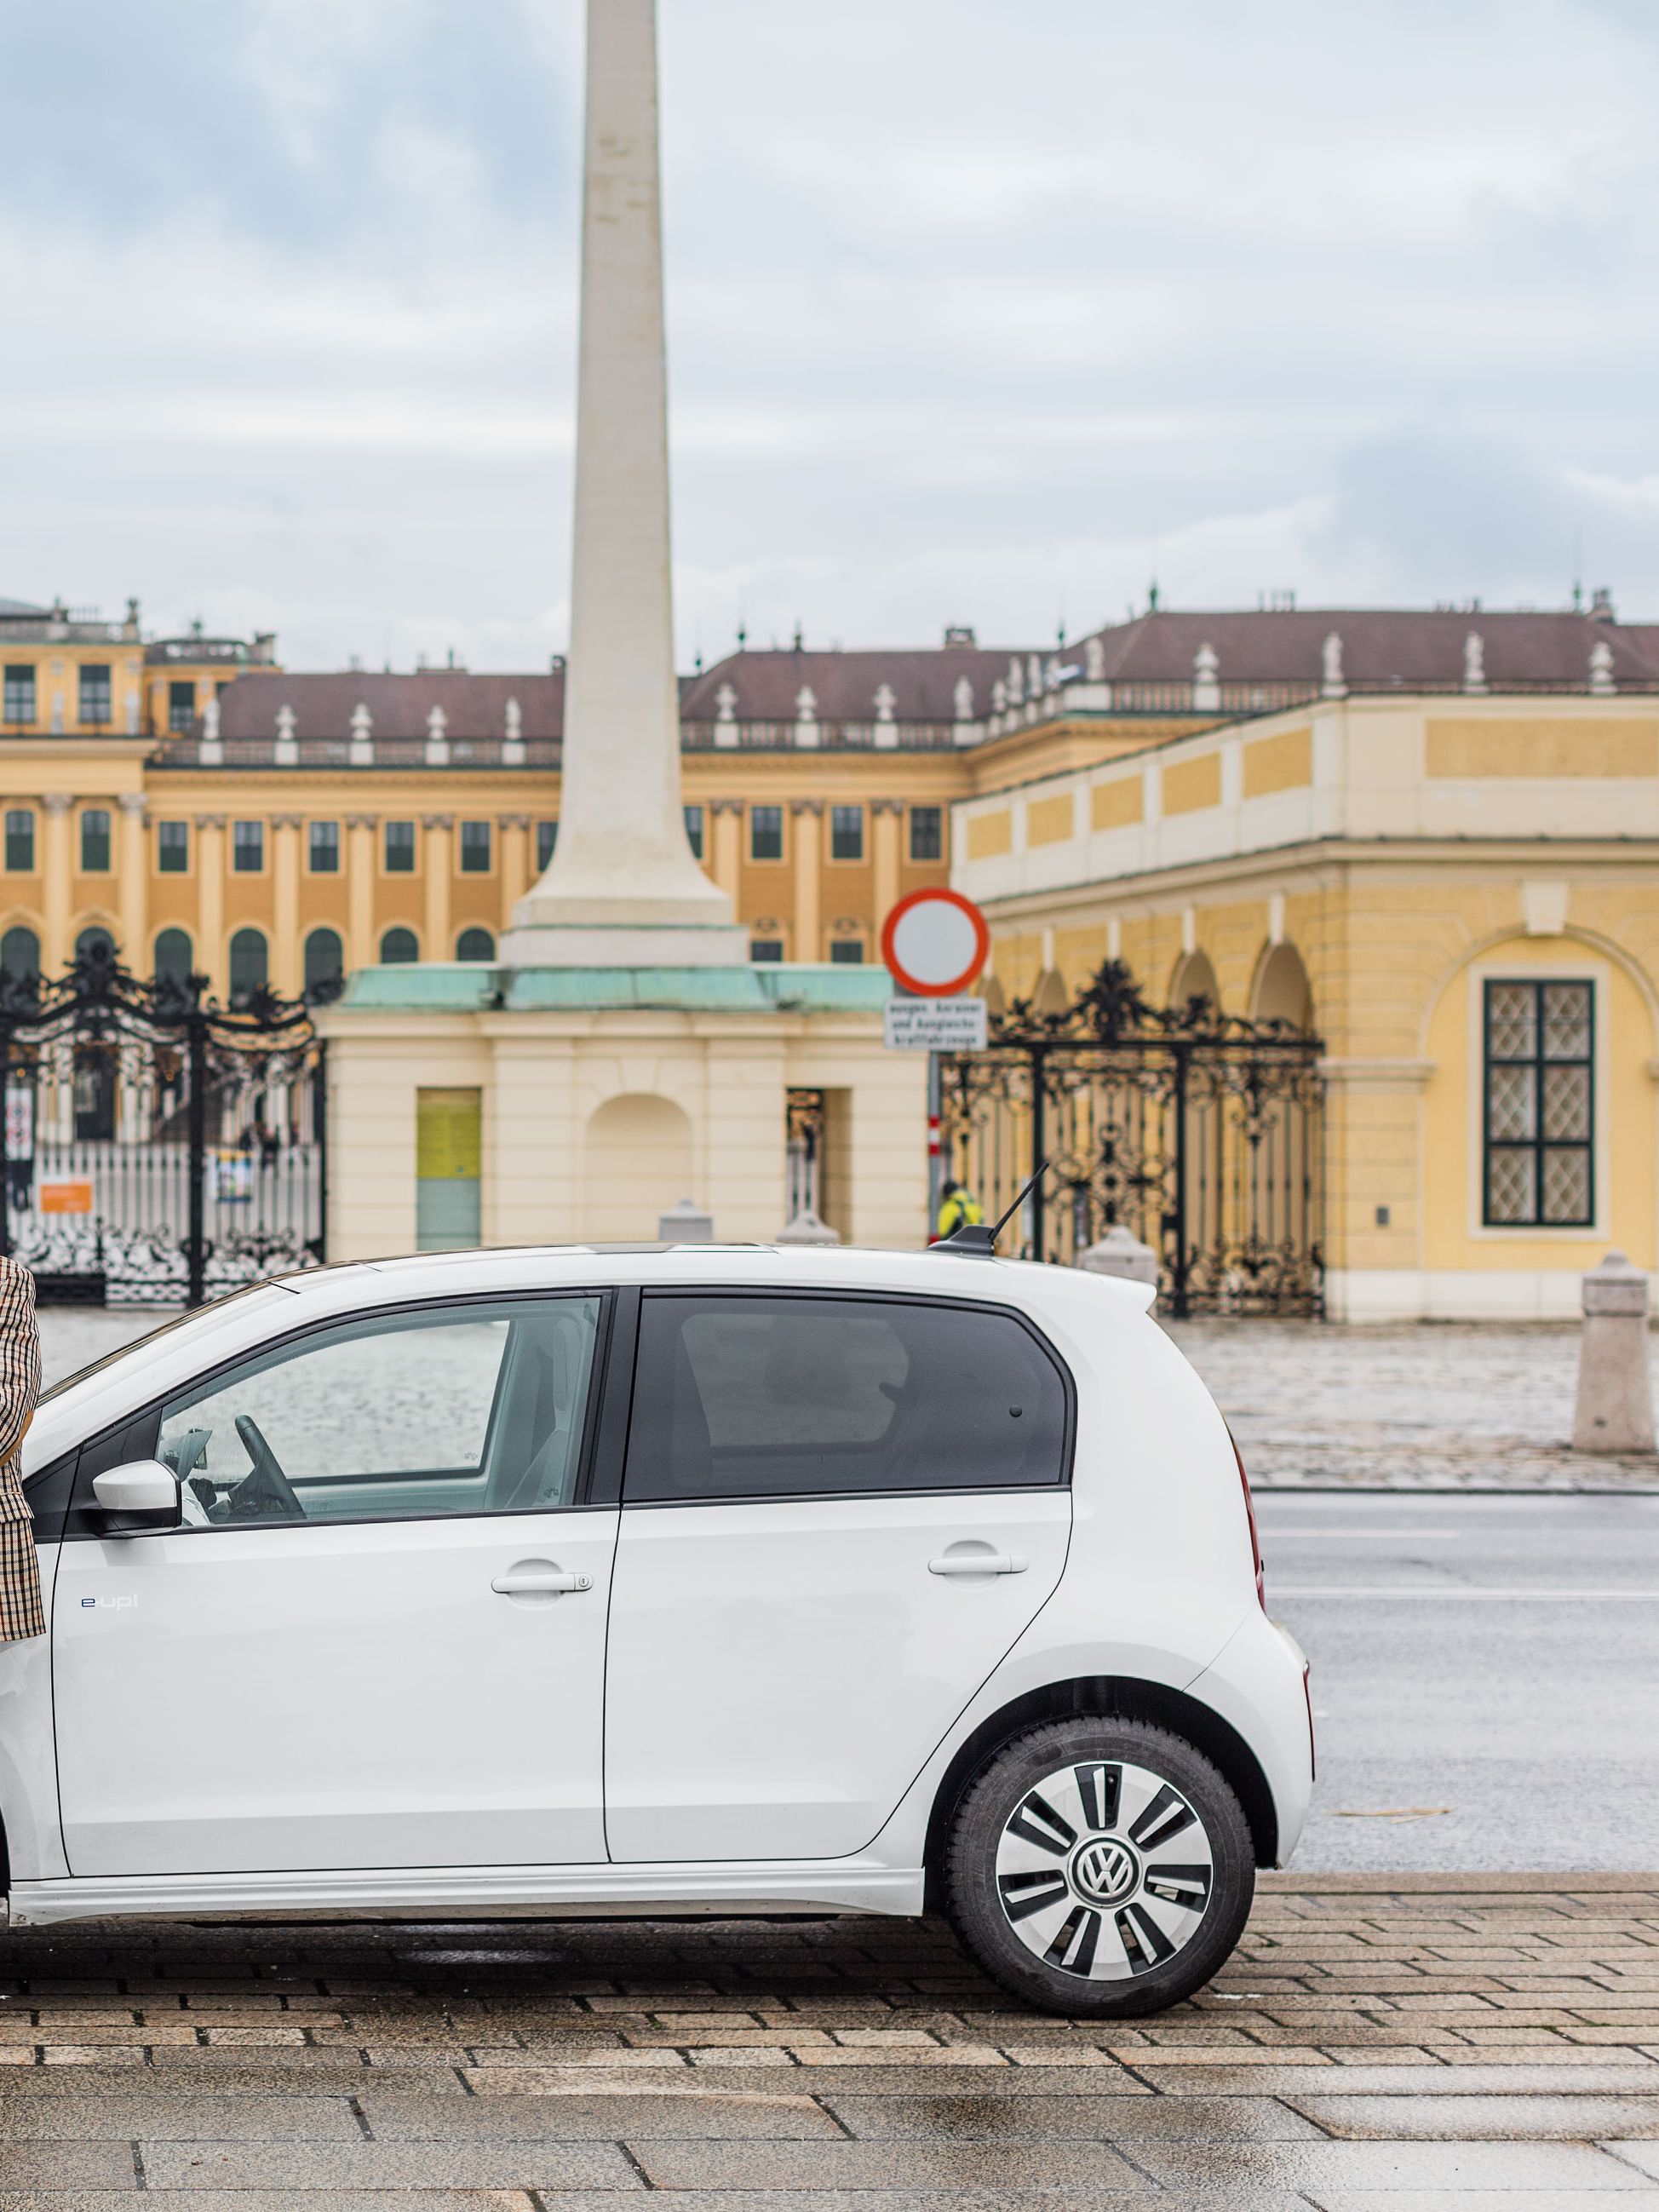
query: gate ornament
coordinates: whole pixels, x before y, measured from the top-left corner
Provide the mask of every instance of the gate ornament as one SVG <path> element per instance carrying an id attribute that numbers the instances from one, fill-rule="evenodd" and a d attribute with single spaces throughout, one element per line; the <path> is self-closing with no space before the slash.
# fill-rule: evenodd
<path id="1" fill-rule="evenodd" d="M 229 1007 L 217 1002 L 203 975 L 133 975 L 106 936 L 88 934 L 65 974 L 49 981 L 35 972 L 0 972 L 0 1246 L 34 1267 L 46 1295 L 137 1303 L 182 1298 L 192 1307 L 225 1289 L 322 1260 L 326 1239 L 325 1127 L 322 1112 L 324 1046 L 313 1027 L 311 1006 L 338 994 L 338 981 L 311 988 L 301 1000 L 284 1000 L 262 984 Z M 50 1194 L 91 1190 L 94 1212 L 69 1213 L 50 1208 Z"/>
<path id="2" fill-rule="evenodd" d="M 1024 1256 L 1075 1265 L 1106 1231 L 1121 1224 L 1159 1255 L 1161 1302 L 1176 1319 L 1198 1313 L 1317 1314 L 1322 1310 L 1322 1041 L 1283 1019 L 1255 1020 L 1224 1013 L 1201 994 L 1173 1006 L 1153 1006 L 1122 962 L 1107 962 L 1067 1008 L 1046 1012 L 1023 998 L 991 1014 L 986 1049 L 942 1058 L 941 1138 L 948 1171 L 972 1190 L 988 1214 L 1000 1213 L 1042 1158 L 1052 1164 L 1041 1192 L 1025 1200 L 1019 1228 Z"/>

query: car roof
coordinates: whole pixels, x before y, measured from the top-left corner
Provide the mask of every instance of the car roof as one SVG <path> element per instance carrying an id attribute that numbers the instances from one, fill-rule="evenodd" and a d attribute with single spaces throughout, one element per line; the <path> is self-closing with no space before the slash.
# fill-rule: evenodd
<path id="1" fill-rule="evenodd" d="M 349 1263 L 279 1278 L 283 1285 L 319 1310 L 360 1304 L 368 1298 L 405 1299 L 550 1287 L 619 1285 L 854 1290 L 925 1294 L 1006 1304 L 1031 1312 L 1085 1298 L 1102 1312 L 1143 1313 L 1152 1302 L 1150 1286 L 1055 1266 L 947 1252 L 940 1247 L 904 1251 L 851 1246 L 795 1248 L 752 1243 L 589 1243 L 458 1250 Z"/>

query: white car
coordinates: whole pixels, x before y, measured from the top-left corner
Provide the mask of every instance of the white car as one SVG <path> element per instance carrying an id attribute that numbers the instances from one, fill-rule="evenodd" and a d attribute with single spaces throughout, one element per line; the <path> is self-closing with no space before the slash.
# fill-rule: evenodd
<path id="1" fill-rule="evenodd" d="M 1146 2014 L 1174 2002 L 1216 1972 L 1241 1933 L 1258 1866 L 1285 1863 L 1305 1817 L 1313 1759 L 1302 1654 L 1264 1613 L 1248 1489 L 1221 1415 L 1134 1285 L 944 1249 L 908 1254 L 702 1246 L 481 1251 L 336 1267 L 264 1284 L 175 1322 L 47 1395 L 26 1453 L 52 1634 L 0 1649 L 0 1796 L 13 1925 L 115 1915 L 702 1915 L 949 1912 L 969 1950 L 1005 1988 L 1070 2014 Z"/>

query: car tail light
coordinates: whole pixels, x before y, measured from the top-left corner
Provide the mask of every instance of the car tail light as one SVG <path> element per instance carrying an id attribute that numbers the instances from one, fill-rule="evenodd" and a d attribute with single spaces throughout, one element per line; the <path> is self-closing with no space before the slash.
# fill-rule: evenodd
<path id="1" fill-rule="evenodd" d="M 1245 1504 L 1253 1560 L 1256 1592 L 1261 1607 L 1266 1613 L 1265 1576 L 1256 1520 L 1249 1483 L 1237 1441 L 1229 1428 L 1229 1439 L 1232 1445 Z"/>

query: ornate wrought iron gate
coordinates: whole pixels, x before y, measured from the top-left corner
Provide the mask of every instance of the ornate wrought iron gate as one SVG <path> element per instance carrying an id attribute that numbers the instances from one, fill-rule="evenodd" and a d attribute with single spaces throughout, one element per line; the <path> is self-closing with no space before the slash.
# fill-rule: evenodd
<path id="1" fill-rule="evenodd" d="M 116 1304 L 185 1302 L 191 1305 L 268 1274 L 319 1262 L 325 1252 L 327 1196 L 323 1042 L 314 1035 L 308 1005 L 259 990 L 233 1009 L 207 999 L 204 977 L 137 979 L 123 968 L 107 944 L 94 940 L 61 979 L 0 974 L 0 1246 L 34 1268 L 43 1297 Z"/>
<path id="2" fill-rule="evenodd" d="M 1290 1024 L 1224 1016 L 1204 997 L 1164 1010 L 1149 1006 L 1123 965 L 1109 962 L 1068 1010 L 1048 1014 L 1021 1000 L 992 1018 L 988 1048 L 943 1060 L 941 1133 L 947 1172 L 969 1187 L 994 1219 L 1045 1157 L 1051 1169 L 1022 1212 L 1021 1247 L 1029 1258 L 1072 1262 L 1109 1227 L 1121 1223 L 1160 1255 L 1164 1304 L 1176 1318 L 1198 1313 L 1318 1314 L 1322 1309 L 1322 1043 Z"/>

